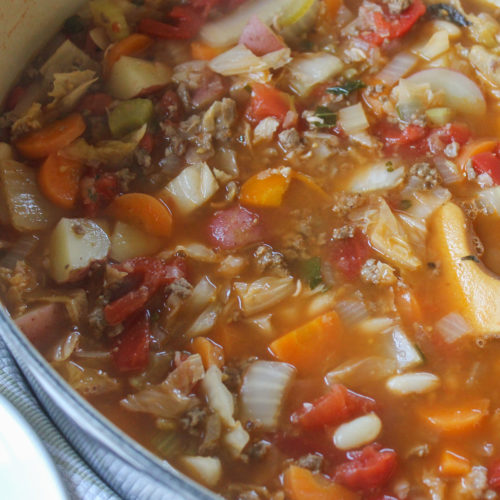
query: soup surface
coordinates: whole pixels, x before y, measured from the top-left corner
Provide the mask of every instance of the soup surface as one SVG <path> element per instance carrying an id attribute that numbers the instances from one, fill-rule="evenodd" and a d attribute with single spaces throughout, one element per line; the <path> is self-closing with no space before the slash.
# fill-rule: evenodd
<path id="1" fill-rule="evenodd" d="M 81 12 L 66 21 L 60 32 L 33 62 L 5 100 L 0 128 L 0 298 L 13 320 L 71 386 L 138 442 L 199 482 L 230 499 L 401 499 L 495 499 L 500 488 L 500 345 L 500 217 L 500 26 L 494 0 L 430 4 L 421 0 L 185 0 L 92 0 Z"/>

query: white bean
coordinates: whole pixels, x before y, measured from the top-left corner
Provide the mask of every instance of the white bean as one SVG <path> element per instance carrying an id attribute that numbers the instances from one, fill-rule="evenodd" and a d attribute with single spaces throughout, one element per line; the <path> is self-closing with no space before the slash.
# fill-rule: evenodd
<path id="1" fill-rule="evenodd" d="M 435 374 L 424 372 L 417 372 L 413 373 L 408 373 L 400 375 L 396 375 L 388 379 L 385 386 L 393 393 L 400 396 L 412 394 L 423 394 L 435 390 L 440 384 L 440 379 Z"/>
<path id="2" fill-rule="evenodd" d="M 333 438 L 334 443 L 336 447 L 342 450 L 347 450 L 354 449 L 374 441 L 379 434 L 382 428 L 382 423 L 379 417 L 374 413 L 370 413 L 339 426 L 335 431 Z"/>

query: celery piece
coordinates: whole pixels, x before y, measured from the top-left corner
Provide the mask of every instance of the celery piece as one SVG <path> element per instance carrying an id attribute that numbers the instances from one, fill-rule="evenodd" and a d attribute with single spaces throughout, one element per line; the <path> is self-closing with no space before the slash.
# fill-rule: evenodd
<path id="1" fill-rule="evenodd" d="M 443 126 L 450 122 L 453 117 L 453 113 L 451 108 L 443 107 L 437 107 L 426 110 L 425 114 L 428 120 L 433 124 L 437 126 Z"/>
<path id="2" fill-rule="evenodd" d="M 111 0 L 92 0 L 90 3 L 90 8 L 95 24 L 104 28 L 110 40 L 115 42 L 124 38 L 130 35 L 130 30 L 123 11 L 116 3 Z"/>
<path id="3" fill-rule="evenodd" d="M 148 99 L 138 98 L 119 103 L 109 114 L 108 120 L 109 128 L 114 138 L 119 138 L 139 128 L 148 122 L 153 115 L 153 102 Z"/>

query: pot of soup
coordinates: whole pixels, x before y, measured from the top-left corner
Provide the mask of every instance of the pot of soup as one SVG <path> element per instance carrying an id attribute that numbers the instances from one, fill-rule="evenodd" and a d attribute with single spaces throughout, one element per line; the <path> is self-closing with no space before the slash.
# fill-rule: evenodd
<path id="1" fill-rule="evenodd" d="M 500 488 L 500 397 L 494 381 L 499 373 L 500 293 L 500 73 L 500 23 L 494 0 L 436 3 L 419 0 L 343 2 L 335 0 L 97 0 L 57 3 L 48 11 L 46 2 L 5 8 L 1 61 L 13 69 L 2 83 L 3 112 L 0 118 L 0 332 L 48 413 L 83 457 L 123 498 L 313 499 L 496 499 Z"/>

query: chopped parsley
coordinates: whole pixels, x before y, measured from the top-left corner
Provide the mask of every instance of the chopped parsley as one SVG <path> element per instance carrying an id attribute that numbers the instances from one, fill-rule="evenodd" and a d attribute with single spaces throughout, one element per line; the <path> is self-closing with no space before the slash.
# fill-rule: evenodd
<path id="1" fill-rule="evenodd" d="M 468 255 L 461 258 L 462 261 L 472 261 L 476 263 L 479 263 L 480 261 L 478 257 L 474 255 Z"/>
<path id="2" fill-rule="evenodd" d="M 313 257 L 307 260 L 306 260 L 301 263 L 301 274 L 303 279 L 307 281 L 311 289 L 313 289 L 320 285 L 323 281 L 321 270 L 321 261 L 320 257 Z"/>
<path id="3" fill-rule="evenodd" d="M 249 93 L 252 93 L 252 88 L 250 84 L 246 84 L 243 88 L 245 88 L 243 89 Z"/>
<path id="4" fill-rule="evenodd" d="M 360 80 L 351 80 L 340 86 L 331 87 L 326 89 L 326 92 L 336 95 L 348 95 L 358 90 L 365 88 L 367 85 Z"/>
<path id="5" fill-rule="evenodd" d="M 325 106 L 318 106 L 315 110 L 315 116 L 320 119 L 314 122 L 314 125 L 319 128 L 329 128 L 335 126 L 337 122 L 337 115 L 331 110 Z"/>
<path id="6" fill-rule="evenodd" d="M 409 209 L 412 205 L 411 201 L 407 199 L 403 199 L 402 201 L 401 199 L 400 205 L 401 209 L 405 210 Z"/>
<path id="7" fill-rule="evenodd" d="M 392 161 L 387 161 L 385 165 L 386 167 L 388 172 L 393 172 L 394 170 L 393 164 Z"/>

